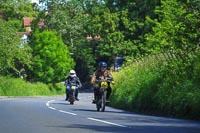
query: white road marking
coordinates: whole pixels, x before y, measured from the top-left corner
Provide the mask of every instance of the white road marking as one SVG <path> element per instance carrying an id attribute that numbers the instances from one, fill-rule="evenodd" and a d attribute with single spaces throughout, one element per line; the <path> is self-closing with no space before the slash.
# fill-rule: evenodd
<path id="1" fill-rule="evenodd" d="M 74 115 L 78 115 L 77 114 L 70 112 L 69 112 L 62 110 L 57 110 L 57 109 L 50 106 L 50 103 L 55 101 L 56 100 L 51 100 L 47 102 L 46 105 L 47 107 L 53 110 L 56 110 L 62 113 L 73 115 L 76 116 Z M 122 127 L 128 127 L 120 124 L 119 124 L 106 121 L 102 120 L 89 117 L 87 119 L 100 122 L 108 124 L 117 126 Z"/>
<path id="2" fill-rule="evenodd" d="M 57 110 L 56 109 L 52 107 L 47 107 L 53 110 Z"/>
<path id="3" fill-rule="evenodd" d="M 57 110 L 60 112 L 73 115 L 77 115 L 77 114 L 69 112 L 68 112 L 61 110 Z"/>
<path id="4" fill-rule="evenodd" d="M 52 102 L 56 101 L 55 100 L 51 100 L 47 102 L 46 105 L 47 106 L 49 107 L 49 103 Z"/>
<path id="5" fill-rule="evenodd" d="M 89 118 L 87 119 L 92 120 L 104 123 L 117 126 L 124 127 L 128 127 L 120 124 L 119 124 L 106 121 L 98 119 L 93 118 Z"/>
<path id="6" fill-rule="evenodd" d="M 77 114 L 69 112 L 64 111 L 62 110 L 58 110 L 55 108 L 50 106 L 50 103 L 55 101 L 56 100 L 51 100 L 47 102 L 46 105 L 47 107 L 53 110 L 56 110 L 60 112 L 72 115 L 77 115 Z"/>

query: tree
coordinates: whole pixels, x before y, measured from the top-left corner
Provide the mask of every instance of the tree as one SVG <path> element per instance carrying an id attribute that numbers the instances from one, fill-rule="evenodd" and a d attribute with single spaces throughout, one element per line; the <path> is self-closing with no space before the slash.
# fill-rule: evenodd
<path id="1" fill-rule="evenodd" d="M 118 55 L 127 56 L 132 56 L 135 58 L 142 54 L 169 49 L 172 47 L 179 47 L 183 48 L 188 42 L 194 42 L 191 40 L 196 38 L 191 36 L 192 35 L 198 36 L 198 34 L 193 34 L 192 32 L 198 29 L 196 22 L 198 21 L 193 13 L 187 14 L 187 11 L 192 12 L 191 8 L 184 2 L 173 0 L 168 1 L 152 0 L 153 1 L 145 0 L 107 0 L 103 1 L 79 0 L 73 0 L 69 1 L 61 0 L 54 0 L 50 1 L 46 0 L 41 1 L 46 4 L 48 13 L 45 10 L 44 16 L 46 24 L 46 28 L 50 30 L 55 29 L 61 34 L 65 44 L 69 46 L 70 53 L 74 53 L 73 57 L 77 63 L 76 69 L 78 70 L 89 69 L 87 68 L 94 69 L 98 62 L 103 60 L 108 62 L 109 66 L 113 63 L 114 57 Z M 194 6 L 196 2 L 188 1 L 193 8 L 198 17 L 198 6 Z M 93 35 L 93 39 L 89 41 L 85 38 L 89 34 Z M 101 40 L 95 40 L 95 36 L 99 34 L 101 36 Z M 185 23 L 189 19 L 190 26 Z M 84 57 L 88 57 L 83 60 L 80 60 Z M 185 14 L 188 18 L 185 19 Z M 184 34 L 188 32 L 191 34 Z M 188 29 L 192 26 L 191 30 Z"/>
<path id="2" fill-rule="evenodd" d="M 110 12 L 118 12 L 120 20 L 119 22 L 119 26 L 117 29 L 123 34 L 125 42 L 128 42 L 121 45 L 124 46 L 122 51 L 124 56 L 132 56 L 135 58 L 139 55 L 140 57 L 140 54 L 145 54 L 145 52 L 143 49 L 143 44 L 145 41 L 144 37 L 146 33 L 147 33 L 151 32 L 153 25 L 147 21 L 146 22 L 146 17 L 154 18 L 158 18 L 154 11 L 156 6 L 160 6 L 160 0 L 111 0 L 105 0 L 106 2 L 107 7 L 112 11 Z"/>
<path id="3" fill-rule="evenodd" d="M 30 47 L 26 44 L 23 44 L 23 47 L 21 47 L 20 37 L 17 34 L 17 32 L 15 28 L 10 25 L 6 21 L 2 21 L 2 19 L 0 19 L 0 56 L 0 74 L 3 75 L 12 75 L 17 76 L 18 74 L 18 73 L 22 67 L 30 66 L 31 62 L 31 51 Z"/>
<path id="4" fill-rule="evenodd" d="M 189 0 L 188 2 L 188 0 L 184 2 L 184 7 L 186 8 L 187 14 L 186 12 L 184 22 L 187 28 L 187 31 L 185 33 L 187 40 L 187 46 L 191 47 L 196 48 L 197 43 L 198 44 L 200 45 L 200 20 L 199 22 L 200 18 L 200 0 Z"/>
<path id="5" fill-rule="evenodd" d="M 94 62 L 94 61 L 93 57 L 91 53 L 91 49 L 88 44 L 87 46 L 86 39 L 86 31 L 84 28 L 85 24 L 86 26 L 88 21 L 88 15 L 83 12 L 82 5 L 79 1 L 75 0 L 69 1 L 58 1 L 54 0 L 52 1 L 42 0 L 41 2 L 46 4 L 47 10 L 43 10 L 40 15 L 40 18 L 43 18 L 45 23 L 45 29 L 51 30 L 55 30 L 60 34 L 62 35 L 62 39 L 65 44 L 69 49 L 70 53 L 74 59 L 76 63 L 75 69 L 77 73 L 80 77 L 82 81 L 86 80 L 89 75 L 88 72 L 90 73 L 94 69 L 90 66 L 93 66 Z"/>
<path id="6" fill-rule="evenodd" d="M 75 62 L 74 61 L 71 57 L 68 48 L 63 42 L 61 36 L 58 36 L 56 32 L 52 31 L 45 31 L 41 32 L 35 31 L 37 32 L 34 32 L 31 38 L 31 46 L 33 50 L 33 59 L 34 63 L 31 70 L 34 76 L 34 81 L 41 81 L 47 83 L 56 83 L 56 82 L 64 80 L 70 69 L 71 69 L 75 66 Z"/>
<path id="7" fill-rule="evenodd" d="M 148 52 L 156 52 L 170 50 L 168 49 L 174 48 L 183 49 L 187 45 L 188 41 L 186 37 L 187 32 L 187 26 L 186 26 L 184 21 L 185 19 L 186 9 L 184 8 L 184 4 L 175 0 L 172 0 L 168 1 L 162 1 L 162 5 L 155 10 L 158 16 L 158 19 L 155 19 L 153 20 L 149 18 L 147 18 L 149 21 L 155 24 L 155 26 L 152 33 L 149 33 L 145 35 L 146 39 L 146 42 L 144 46 L 142 47 Z"/>
<path id="8" fill-rule="evenodd" d="M 87 32 L 87 33 L 92 35 L 93 37 L 91 41 L 88 41 L 89 44 L 90 42 L 90 46 L 93 50 L 93 56 L 95 59 L 95 65 L 97 66 L 99 61 L 105 60 L 104 61 L 108 62 L 109 65 L 113 64 L 114 58 L 116 56 L 122 52 L 120 48 L 122 43 L 124 42 L 124 37 L 122 33 L 118 30 L 119 24 L 119 14 L 117 13 L 111 13 L 110 11 L 103 2 L 94 2 L 92 3 L 87 3 L 84 9 L 85 11 L 89 13 L 88 16 L 88 20 L 89 18 L 88 24 L 84 27 Z M 95 39 L 95 35 L 96 36 L 99 35 L 102 37 L 99 39 Z"/>
<path id="9" fill-rule="evenodd" d="M 0 0 L 0 14 L 1 12 L 4 16 L 4 19 L 8 22 L 13 26 L 18 29 L 18 33 L 20 31 L 25 31 L 25 28 L 23 26 L 23 20 L 22 22 L 23 17 L 37 17 L 38 15 L 38 10 L 36 10 L 35 5 L 28 0 Z"/>
<path id="10" fill-rule="evenodd" d="M 23 17 L 37 17 L 38 13 L 39 12 L 35 10 L 34 6 L 35 6 L 34 4 L 29 1 L 31 0 L 0 0 L 0 13 L 4 13 L 6 16 L 6 20 L 8 21 L 14 19 L 22 20 Z"/>

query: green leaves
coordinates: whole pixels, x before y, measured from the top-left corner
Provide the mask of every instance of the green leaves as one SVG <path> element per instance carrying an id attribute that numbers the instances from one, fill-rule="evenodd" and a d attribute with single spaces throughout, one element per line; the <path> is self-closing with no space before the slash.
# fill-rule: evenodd
<path id="1" fill-rule="evenodd" d="M 18 69 L 22 68 L 22 65 L 26 65 L 29 66 L 31 62 L 31 50 L 27 44 L 23 44 L 23 48 L 20 47 L 21 44 L 19 36 L 18 36 L 15 28 L 10 25 L 6 22 L 3 22 L 1 19 L 0 21 L 0 56 L 0 74 L 6 75 L 7 74 L 17 75 L 19 70 Z"/>
<path id="2" fill-rule="evenodd" d="M 24 17 L 36 17 L 38 13 L 35 9 L 34 11 L 34 7 L 33 3 L 30 2 L 30 0 L 29 1 L 27 0 L 26 1 L 22 0 L 3 0 L 5 1 L 0 1 L 0 8 L 1 6 L 0 12 L 6 14 L 5 18 L 7 19 L 5 20 L 20 20 Z"/>
<path id="3" fill-rule="evenodd" d="M 127 66 L 125 66 L 118 72 L 114 72 L 113 75 L 115 80 L 115 84 L 111 87 L 113 88 L 111 105 L 120 108 L 124 108 L 129 110 L 136 111 L 149 114 L 158 114 L 176 117 L 195 119 L 199 120 L 200 112 L 200 108 L 198 105 L 200 102 L 200 95 L 199 82 L 200 78 L 199 74 L 200 68 L 200 62 L 199 64 L 200 56 L 199 51 L 191 55 L 182 53 L 183 58 L 179 58 L 180 55 L 175 53 L 173 58 L 169 58 L 169 56 L 164 56 L 163 57 L 164 53 L 152 55 L 147 56 L 134 62 Z"/>
<path id="4" fill-rule="evenodd" d="M 55 83 L 59 81 L 63 80 L 68 73 L 69 70 L 73 68 L 75 64 L 72 58 L 70 57 L 68 48 L 67 47 L 62 41 L 61 37 L 56 35 L 58 34 L 57 33 L 52 31 L 45 31 L 40 33 L 36 32 L 33 35 L 31 42 L 31 46 L 33 50 L 34 60 L 33 70 L 34 76 L 34 80 L 37 81 L 42 81 L 46 83 L 53 82 Z"/>
<path id="5" fill-rule="evenodd" d="M 189 5 L 179 1 L 173 0 L 169 1 L 162 1 L 161 6 L 156 8 L 155 12 L 158 16 L 158 19 L 155 19 L 154 22 L 148 18 L 147 20 L 152 23 L 152 21 L 155 25 L 155 27 L 153 27 L 153 32 L 145 35 L 146 42 L 145 43 L 148 47 L 149 51 L 155 51 L 168 50 L 172 48 L 179 49 L 183 49 L 187 46 L 188 47 L 196 47 L 191 43 L 193 42 L 197 42 L 193 40 L 197 40 L 199 32 L 199 28 L 196 26 L 198 18 L 196 17 L 195 19 L 194 14 L 189 13 L 186 7 L 190 8 L 190 3 Z"/>

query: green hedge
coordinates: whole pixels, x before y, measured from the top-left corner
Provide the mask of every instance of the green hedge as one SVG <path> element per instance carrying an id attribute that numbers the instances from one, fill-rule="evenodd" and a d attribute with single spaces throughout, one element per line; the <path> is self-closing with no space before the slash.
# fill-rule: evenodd
<path id="1" fill-rule="evenodd" d="M 19 78 L 5 77 L 0 76 L 0 96 L 42 96 L 49 95 L 64 94 L 65 88 L 64 90 L 64 85 L 61 83 L 59 83 L 55 85 L 50 84 L 48 85 L 38 82 L 37 83 L 33 83 L 27 82 Z"/>
<path id="2" fill-rule="evenodd" d="M 128 66 L 123 68 L 118 72 L 113 73 L 115 79 L 115 83 L 116 84 L 112 85 L 113 91 L 111 97 L 111 106 L 129 110 L 132 111 L 150 114 L 155 114 L 165 116 L 193 119 L 200 120 L 200 79 L 200 54 L 198 54 L 191 58 L 180 60 L 175 59 L 168 61 L 160 61 L 154 58 L 149 58 L 148 60 L 141 62 L 136 62 Z"/>

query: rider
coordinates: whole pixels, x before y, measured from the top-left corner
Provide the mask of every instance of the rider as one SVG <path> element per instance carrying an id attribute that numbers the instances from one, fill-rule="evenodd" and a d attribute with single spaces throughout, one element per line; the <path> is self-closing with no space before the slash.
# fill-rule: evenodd
<path id="1" fill-rule="evenodd" d="M 82 87 L 82 85 L 79 78 L 76 74 L 75 70 L 70 70 L 70 71 L 69 75 L 65 81 L 66 89 L 66 99 L 65 100 L 67 101 L 69 97 L 68 93 L 67 92 L 69 91 L 70 87 L 72 84 L 76 84 L 77 86 L 76 90 L 75 91 L 75 98 L 78 102 L 79 101 L 78 96 L 78 92 L 79 90 L 77 89 Z"/>
<path id="2" fill-rule="evenodd" d="M 99 87 L 100 89 L 99 83 L 95 82 L 97 78 L 98 79 L 112 78 L 112 83 L 114 82 L 113 77 L 110 71 L 107 70 L 107 63 L 105 62 L 100 62 L 99 65 L 99 70 L 95 71 L 92 77 L 91 83 L 92 83 L 94 90 L 94 98 L 93 103 L 97 102 L 96 101 L 96 98 L 98 93 Z M 109 98 L 112 90 L 111 89 L 110 82 L 108 82 L 108 86 L 107 91 L 106 100 L 108 101 Z"/>

